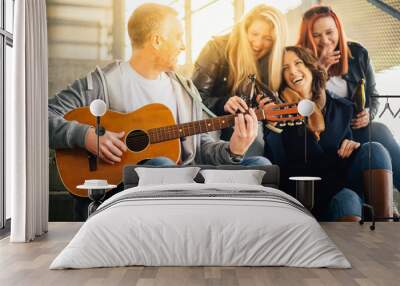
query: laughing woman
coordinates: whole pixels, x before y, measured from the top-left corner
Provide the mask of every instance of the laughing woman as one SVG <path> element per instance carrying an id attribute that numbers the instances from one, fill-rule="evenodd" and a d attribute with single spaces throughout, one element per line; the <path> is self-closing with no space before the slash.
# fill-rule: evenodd
<path id="1" fill-rule="evenodd" d="M 290 190 L 292 187 L 287 178 L 291 176 L 318 176 L 323 178 L 316 191 L 316 200 L 313 212 L 316 217 L 322 220 L 356 221 L 360 219 L 363 199 L 363 182 L 366 178 L 369 165 L 368 155 L 369 147 L 372 152 L 371 168 L 381 172 L 391 172 L 391 162 L 387 150 L 380 144 L 375 142 L 361 144 L 353 138 L 353 132 L 351 127 L 353 108 L 350 102 L 342 98 L 335 98 L 325 87 L 327 75 L 325 71 L 319 67 L 317 58 L 305 49 L 298 47 L 286 47 L 283 57 L 281 96 L 286 102 L 297 102 L 302 99 L 309 99 L 315 103 L 315 112 L 310 116 L 307 128 L 307 142 L 304 136 L 304 126 L 298 126 L 285 129 L 282 133 L 283 144 L 287 159 L 287 164 L 282 169 L 285 187 Z M 382 216 L 391 215 L 392 208 L 390 200 L 385 201 L 382 194 L 375 194 L 373 203 L 377 215 Z M 383 187 L 379 190 L 390 196 L 392 189 Z M 304 157 L 305 141 L 307 145 L 307 161 Z"/>
<path id="2" fill-rule="evenodd" d="M 375 96 L 379 95 L 376 89 L 375 76 L 367 50 L 363 46 L 358 43 L 347 40 L 345 34 L 342 23 L 336 14 L 330 7 L 324 6 L 316 6 L 305 12 L 302 20 L 299 37 L 298 45 L 312 50 L 315 56 L 319 57 L 319 64 L 327 71 L 329 78 L 327 85 L 327 89 L 336 95 L 353 102 L 357 86 L 361 79 L 365 79 L 365 84 L 366 104 L 368 108 L 354 115 L 351 125 L 354 137 L 361 143 L 368 142 L 368 129 L 370 114 L 373 120 L 378 110 L 378 100 Z M 380 143 L 388 150 L 392 160 L 393 168 L 393 182 L 397 189 L 400 190 L 400 146 L 395 140 L 393 135 L 386 125 L 376 122 L 371 122 L 372 140 Z"/>
<path id="3" fill-rule="evenodd" d="M 224 36 L 216 37 L 208 42 L 202 51 L 195 64 L 192 80 L 199 91 L 205 105 L 215 114 L 219 116 L 231 113 L 244 112 L 248 107 L 248 98 L 241 98 L 238 91 L 243 83 L 247 80 L 249 75 L 255 74 L 258 80 L 271 89 L 277 91 L 281 81 L 280 73 L 282 61 L 282 54 L 285 44 L 287 27 L 285 18 L 279 10 L 267 5 L 258 5 L 251 10 L 240 22 L 235 25 L 231 33 Z M 248 155 L 258 155 L 263 154 L 263 131 L 260 122 L 259 136 L 248 152 Z M 233 132 L 232 127 L 221 131 L 221 139 L 229 140 Z"/>

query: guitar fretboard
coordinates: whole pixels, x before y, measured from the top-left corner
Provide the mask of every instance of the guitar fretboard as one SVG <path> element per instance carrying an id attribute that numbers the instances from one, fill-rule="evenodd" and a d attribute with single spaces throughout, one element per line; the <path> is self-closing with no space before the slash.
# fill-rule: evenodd
<path id="1" fill-rule="evenodd" d="M 150 142 L 153 143 L 157 143 L 183 137 L 214 131 L 230 127 L 234 125 L 234 115 L 226 115 L 220 117 L 205 119 L 198 121 L 187 123 L 180 124 L 157 128 L 151 129 L 149 130 Z M 265 115 L 263 110 L 256 110 L 255 112 L 258 120 L 265 120 Z"/>

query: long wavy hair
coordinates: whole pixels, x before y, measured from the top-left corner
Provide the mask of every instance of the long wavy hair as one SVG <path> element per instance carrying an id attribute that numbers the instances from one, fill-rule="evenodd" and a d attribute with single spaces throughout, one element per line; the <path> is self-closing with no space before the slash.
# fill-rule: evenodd
<path id="1" fill-rule="evenodd" d="M 295 53 L 304 63 L 305 65 L 310 71 L 313 77 L 312 82 L 311 90 L 312 92 L 312 96 L 311 100 L 318 103 L 322 100 L 321 95 L 325 89 L 327 79 L 327 75 L 326 71 L 319 66 L 317 57 L 313 55 L 312 51 L 298 46 L 289 46 L 284 49 L 284 54 L 290 51 Z M 283 80 L 279 89 L 280 93 L 288 86 L 286 82 L 283 78 L 283 69 L 281 73 L 280 73 Z"/>
<path id="2" fill-rule="evenodd" d="M 335 12 L 331 8 L 327 6 L 318 5 L 311 8 L 304 13 L 301 24 L 300 29 L 297 45 L 307 48 L 313 51 L 314 55 L 318 57 L 317 47 L 313 38 L 312 33 L 314 23 L 319 19 L 325 17 L 331 17 L 334 21 L 336 25 L 338 31 L 339 37 L 338 46 L 336 49 L 340 51 L 341 55 L 338 63 L 331 66 L 328 71 L 329 75 L 336 76 L 344 75 L 348 73 L 348 61 L 351 54 L 347 44 L 347 38 L 344 31 L 343 26 L 340 20 Z"/>
<path id="3" fill-rule="evenodd" d="M 280 73 L 282 65 L 282 52 L 286 42 L 287 32 L 287 25 L 286 20 L 281 12 L 273 7 L 262 4 L 255 7 L 238 23 L 234 27 L 228 39 L 226 50 L 226 55 L 229 65 L 228 84 L 231 94 L 235 93 L 243 81 L 247 79 L 249 75 L 256 74 L 258 79 L 261 79 L 256 60 L 248 40 L 247 32 L 250 25 L 256 20 L 263 20 L 273 26 L 273 34 L 274 43 L 268 55 L 268 70 L 264 72 L 268 73 L 268 87 L 275 91 L 279 88 L 281 80 Z"/>

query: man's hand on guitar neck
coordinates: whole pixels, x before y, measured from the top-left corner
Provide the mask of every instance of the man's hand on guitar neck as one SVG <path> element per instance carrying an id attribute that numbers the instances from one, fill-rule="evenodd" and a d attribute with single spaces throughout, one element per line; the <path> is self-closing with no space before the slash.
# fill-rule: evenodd
<path id="1" fill-rule="evenodd" d="M 104 135 L 99 137 L 99 153 L 100 153 L 99 157 L 104 161 L 110 164 L 113 164 L 121 161 L 121 157 L 127 149 L 126 145 L 120 140 L 124 137 L 124 132 L 117 133 L 109 131 L 106 131 Z M 97 136 L 93 127 L 92 127 L 87 130 L 85 141 L 85 148 L 90 152 L 97 155 Z"/>
<path id="2" fill-rule="evenodd" d="M 257 117 L 253 109 L 249 109 L 249 114 L 245 114 L 239 113 L 235 118 L 235 122 L 234 131 L 230 140 L 229 147 L 231 153 L 238 155 L 244 155 L 257 136 L 258 130 L 258 122 Z"/>

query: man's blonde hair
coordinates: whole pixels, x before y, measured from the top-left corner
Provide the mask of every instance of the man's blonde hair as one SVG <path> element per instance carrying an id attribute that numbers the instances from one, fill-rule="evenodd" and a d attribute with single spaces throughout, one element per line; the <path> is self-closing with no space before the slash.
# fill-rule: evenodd
<path id="1" fill-rule="evenodd" d="M 143 46 L 152 34 L 159 31 L 164 20 L 169 16 L 177 16 L 178 14 L 174 9 L 168 6 L 159 4 L 152 3 L 148 3 L 140 6 L 134 10 L 129 19 L 128 24 L 128 32 L 130 39 L 132 47 L 134 46 L 139 48 L 143 47 Z"/>
<path id="2" fill-rule="evenodd" d="M 281 12 L 273 7 L 262 4 L 253 8 L 240 22 L 235 25 L 232 32 L 229 37 L 226 49 L 226 53 L 229 65 L 228 85 L 233 95 L 240 85 L 250 74 L 256 74 L 258 79 L 262 79 L 257 67 L 257 61 L 254 56 L 252 49 L 248 40 L 247 33 L 249 26 L 256 20 L 263 20 L 273 26 L 273 45 L 271 50 L 268 55 L 268 67 L 266 72 L 268 76 L 268 83 L 266 83 L 273 91 L 278 91 L 281 81 L 282 58 L 283 50 L 286 44 L 287 30 L 287 25 L 286 20 Z"/>

